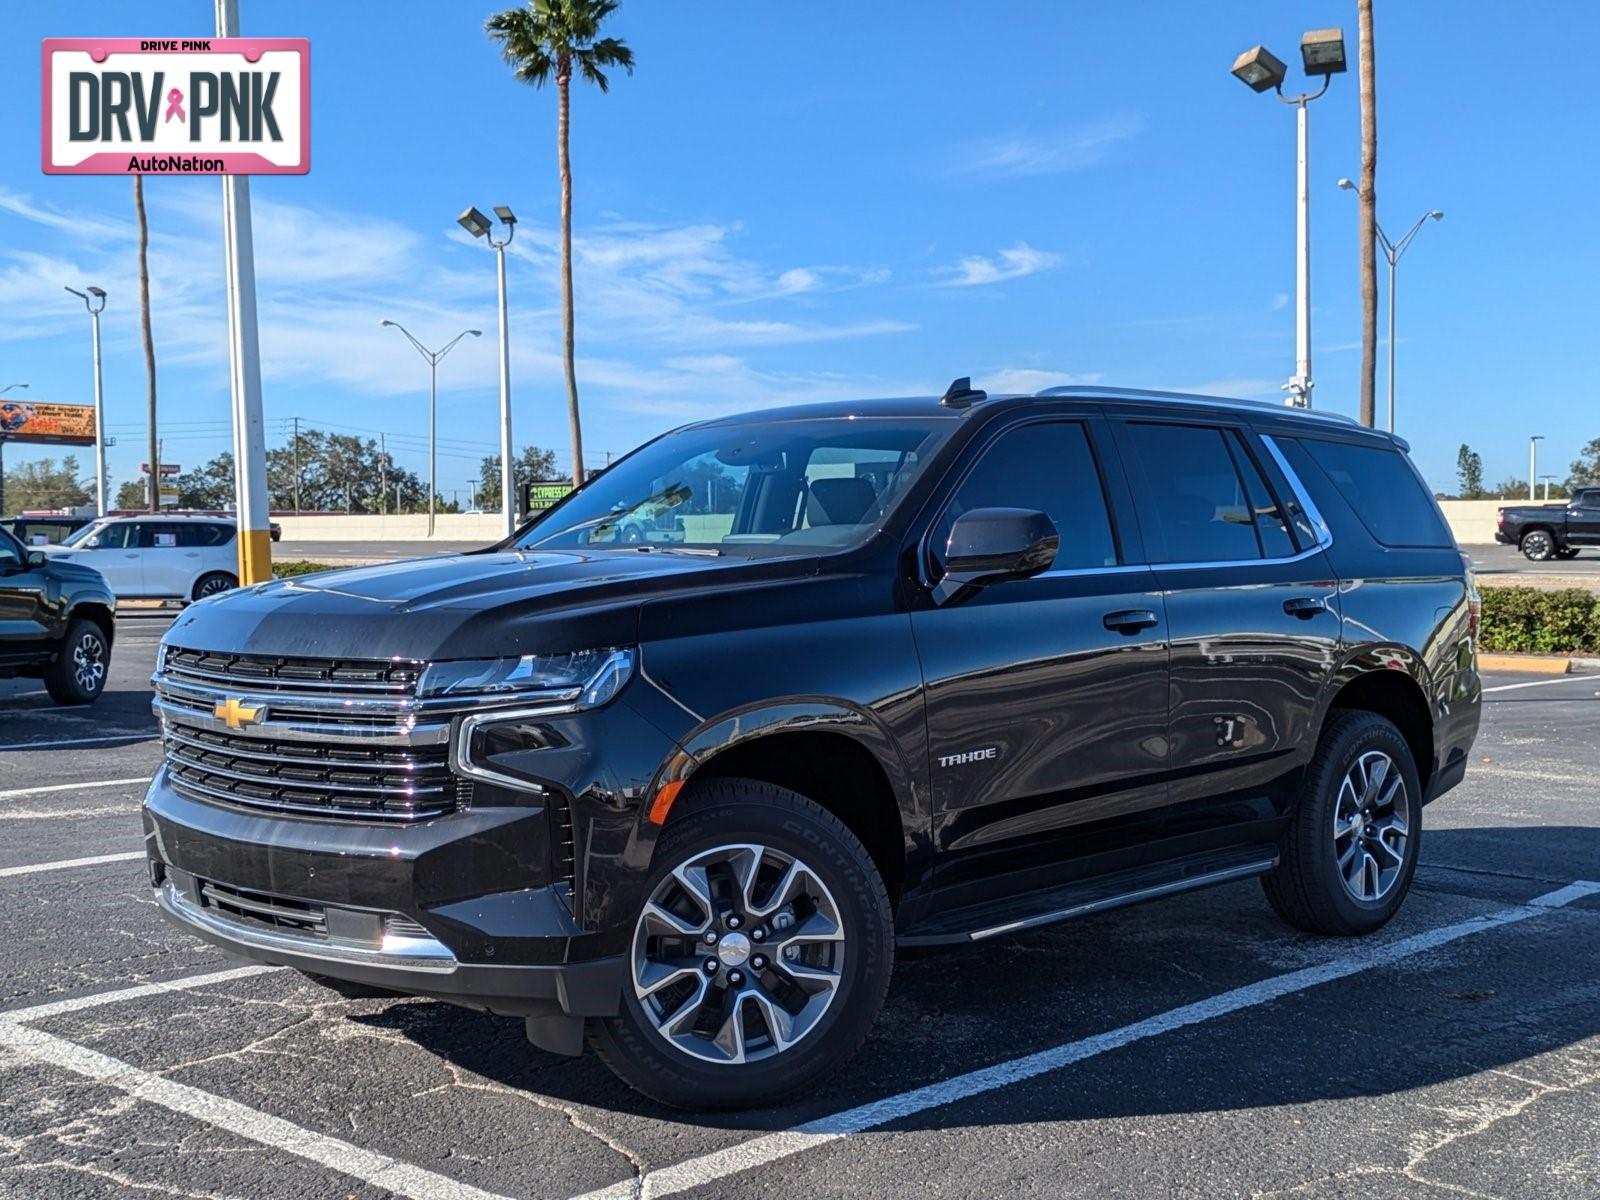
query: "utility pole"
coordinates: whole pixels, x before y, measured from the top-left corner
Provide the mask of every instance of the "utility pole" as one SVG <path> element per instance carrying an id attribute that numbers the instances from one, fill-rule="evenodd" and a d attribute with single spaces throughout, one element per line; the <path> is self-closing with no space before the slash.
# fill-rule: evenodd
<path id="1" fill-rule="evenodd" d="M 249 180 L 247 176 L 223 175 L 222 186 L 234 453 L 235 457 L 238 572 L 239 584 L 247 586 L 269 580 L 272 574 L 266 479 L 265 431 L 263 422 Z M 239 37 L 238 0 L 216 0 L 215 10 L 218 38 Z"/>
<path id="2" fill-rule="evenodd" d="M 381 513 L 387 516 L 387 466 L 388 460 L 386 448 L 386 432 L 380 432 L 380 495 Z"/>
<path id="3" fill-rule="evenodd" d="M 1537 476 L 1537 441 L 1544 440 L 1543 435 L 1532 435 L 1529 443 L 1530 457 L 1530 462 L 1528 486 L 1528 500 L 1532 503 L 1535 499 L 1535 483 Z"/>
<path id="4" fill-rule="evenodd" d="M 293 485 L 293 502 L 296 515 L 301 513 L 301 477 L 300 454 L 300 417 L 296 416 L 292 418 L 294 431 L 293 436 L 292 449 L 294 476 Z"/>
<path id="5" fill-rule="evenodd" d="M 97 286 L 89 286 L 83 292 L 68 286 L 64 289 L 83 300 L 92 320 L 92 350 L 94 381 L 96 490 L 96 515 L 103 518 L 107 511 L 105 494 L 106 478 L 102 370 L 100 315 L 105 306 L 107 293 Z"/>

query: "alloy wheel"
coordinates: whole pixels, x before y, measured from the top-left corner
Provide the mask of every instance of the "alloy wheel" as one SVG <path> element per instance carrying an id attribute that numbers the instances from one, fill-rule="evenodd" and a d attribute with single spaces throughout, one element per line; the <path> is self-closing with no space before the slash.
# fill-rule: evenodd
<path id="1" fill-rule="evenodd" d="M 793 1047 L 815 1029 L 838 992 L 847 945 L 839 907 L 821 878 L 800 859 L 759 844 L 725 845 L 700 853 L 674 869 L 652 892 L 638 920 L 633 941 L 632 972 L 635 996 L 656 1033 L 677 1050 L 710 1063 L 740 1064 L 768 1059 Z"/>
<path id="2" fill-rule="evenodd" d="M 103 642 L 93 634 L 85 634 L 79 638 L 72 651 L 74 683 L 87 695 L 97 695 L 105 680 L 105 648 Z"/>
<path id="3" fill-rule="evenodd" d="M 213 576 L 206 579 L 199 588 L 199 598 L 204 598 L 222 593 L 231 589 L 232 585 L 226 577 L 220 576 Z"/>
<path id="4" fill-rule="evenodd" d="M 1541 561 L 1551 556 L 1552 549 L 1552 543 L 1549 535 L 1538 531 L 1527 534 L 1523 540 L 1522 548 L 1525 556 L 1531 560 Z"/>
<path id="5" fill-rule="evenodd" d="M 1409 799 L 1402 774 L 1388 754 L 1375 750 L 1361 754 L 1343 778 L 1334 808 L 1333 831 L 1337 869 L 1348 895 L 1366 904 L 1382 900 L 1396 884 L 1405 865 L 1409 830 Z"/>

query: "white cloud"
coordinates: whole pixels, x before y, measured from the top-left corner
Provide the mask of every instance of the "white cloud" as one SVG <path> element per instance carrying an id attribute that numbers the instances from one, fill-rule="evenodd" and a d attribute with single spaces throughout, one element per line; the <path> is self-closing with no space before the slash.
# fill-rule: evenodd
<path id="1" fill-rule="evenodd" d="M 1024 242 L 1018 242 L 1015 246 L 1001 250 L 993 257 L 975 255 L 962 258 L 955 265 L 935 269 L 942 286 L 973 286 L 986 285 L 1024 277 L 1059 265 L 1063 259 L 1059 254 L 1035 249 Z"/>
<path id="2" fill-rule="evenodd" d="M 1118 115 L 1101 119 L 1056 136 L 1001 136 L 971 145 L 961 154 L 956 169 L 962 172 L 1014 176 L 1031 176 L 1077 170 L 1092 166 L 1103 160 L 1115 144 L 1133 136 L 1142 128 L 1142 121 L 1134 115 Z"/>
<path id="3" fill-rule="evenodd" d="M 1271 309 L 1275 311 L 1281 310 L 1287 307 L 1290 301 L 1290 297 L 1288 293 L 1284 292 L 1274 293 L 1271 303 Z"/>
<path id="4" fill-rule="evenodd" d="M 1033 394 L 1050 387 L 1097 384 L 1105 377 L 1101 372 L 1072 373 L 1032 368 L 1002 368 L 974 378 L 975 385 L 993 394 Z"/>

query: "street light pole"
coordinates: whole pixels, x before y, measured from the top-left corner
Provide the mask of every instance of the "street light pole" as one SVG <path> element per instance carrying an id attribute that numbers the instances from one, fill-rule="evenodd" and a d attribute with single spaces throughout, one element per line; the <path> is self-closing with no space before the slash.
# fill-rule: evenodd
<path id="1" fill-rule="evenodd" d="M 1309 186 L 1309 103 L 1327 93 L 1333 75 L 1347 70 L 1342 29 L 1309 30 L 1301 39 L 1302 60 L 1307 76 L 1324 78 L 1320 89 L 1291 97 L 1282 92 L 1287 70 L 1284 63 L 1260 45 L 1238 56 L 1231 72 L 1255 92 L 1274 91 L 1281 102 L 1297 106 L 1296 306 L 1296 370 L 1285 386 L 1288 406 L 1310 408 L 1313 385 L 1311 348 Z"/>
<path id="2" fill-rule="evenodd" d="M 1441 210 L 1430 210 L 1420 217 L 1402 238 L 1392 241 L 1383 230 L 1381 224 L 1375 222 L 1375 236 L 1388 264 L 1389 294 L 1388 319 L 1387 389 L 1388 393 L 1388 432 L 1395 432 L 1395 391 L 1397 268 L 1400 259 L 1428 219 L 1439 221 L 1445 216 Z M 1337 182 L 1340 189 L 1355 191 L 1355 185 L 1349 178 L 1342 178 Z"/>
<path id="3" fill-rule="evenodd" d="M 405 336 L 429 364 L 430 370 L 428 513 L 427 536 L 431 538 L 435 534 L 437 445 L 437 365 L 462 338 L 470 334 L 475 337 L 481 336 L 481 330 L 471 329 L 462 331 L 436 352 L 428 349 L 401 324 L 385 318 L 379 324 L 384 327 L 395 327 Z"/>
<path id="4" fill-rule="evenodd" d="M 1532 503 L 1535 499 L 1535 481 L 1537 477 L 1537 442 L 1544 439 L 1543 435 L 1532 435 L 1530 439 L 1530 463 L 1528 489 L 1528 500 Z"/>
<path id="5" fill-rule="evenodd" d="M 106 304 L 106 292 L 99 287 L 91 286 L 80 292 L 70 287 L 64 288 L 83 300 L 92 320 L 92 336 L 94 381 L 96 492 L 96 516 L 106 515 L 105 479 L 106 475 L 105 456 L 100 315 Z"/>
<path id="6" fill-rule="evenodd" d="M 505 250 L 513 239 L 517 220 L 509 206 L 499 205 L 493 209 L 507 231 L 501 240 L 492 235 L 492 224 L 487 217 L 474 207 L 470 207 L 457 217 L 459 224 L 476 238 L 487 238 L 488 244 L 497 251 L 498 315 L 500 388 L 501 492 L 502 534 L 510 537 L 515 528 L 513 490 L 514 482 L 509 371 L 509 337 Z"/>

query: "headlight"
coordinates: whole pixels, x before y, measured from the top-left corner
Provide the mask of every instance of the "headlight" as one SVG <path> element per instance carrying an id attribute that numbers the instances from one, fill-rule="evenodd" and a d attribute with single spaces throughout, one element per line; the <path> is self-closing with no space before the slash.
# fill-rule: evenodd
<path id="1" fill-rule="evenodd" d="M 635 652 L 630 648 L 607 648 L 591 650 L 429 664 L 419 679 L 419 697 L 449 697 L 518 700 L 543 698 L 590 708 L 606 703 L 619 692 L 632 674 Z"/>

